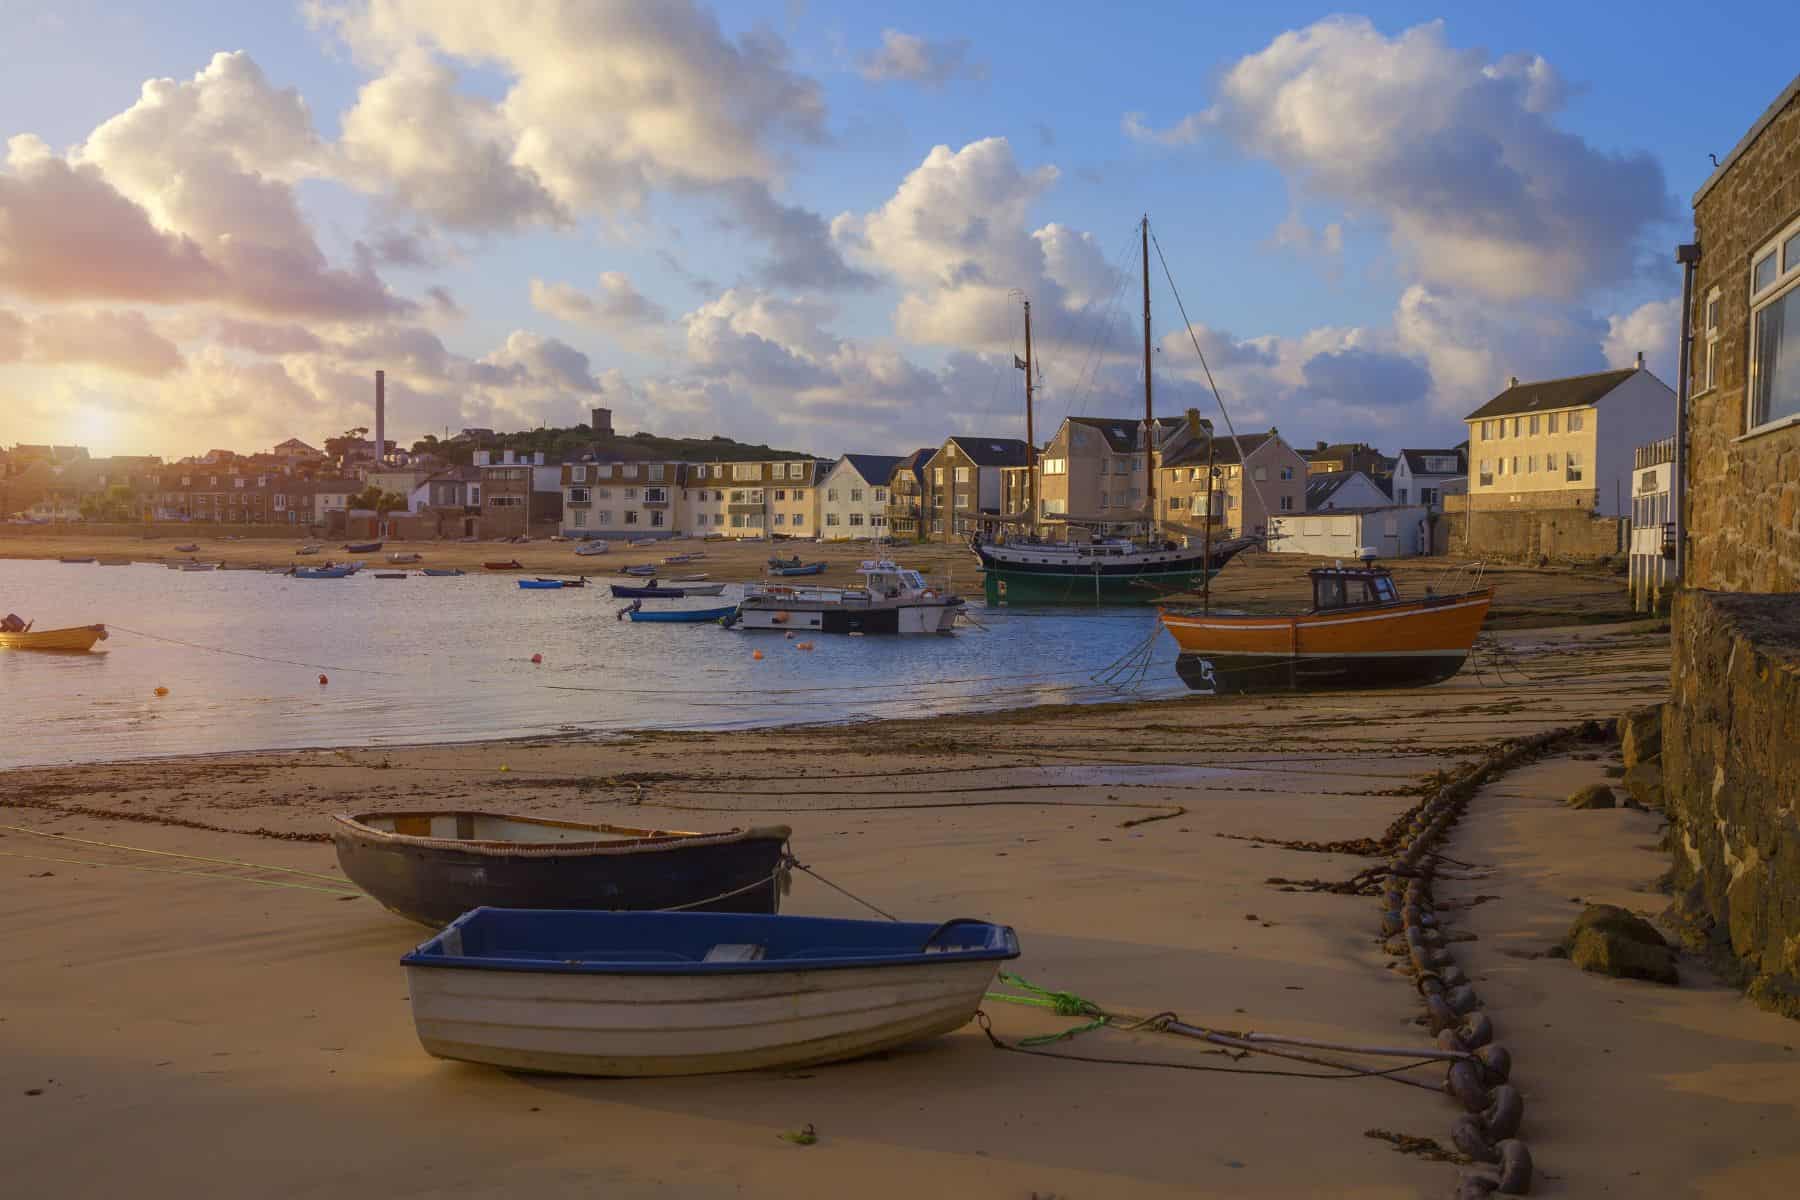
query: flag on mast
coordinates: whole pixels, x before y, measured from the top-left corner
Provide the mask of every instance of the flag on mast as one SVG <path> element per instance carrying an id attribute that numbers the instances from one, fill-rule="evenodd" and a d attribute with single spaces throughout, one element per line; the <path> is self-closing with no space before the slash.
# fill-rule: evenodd
<path id="1" fill-rule="evenodd" d="M 1014 356 L 1014 364 L 1015 369 L 1023 370 L 1027 369 L 1027 364 L 1016 353 Z"/>

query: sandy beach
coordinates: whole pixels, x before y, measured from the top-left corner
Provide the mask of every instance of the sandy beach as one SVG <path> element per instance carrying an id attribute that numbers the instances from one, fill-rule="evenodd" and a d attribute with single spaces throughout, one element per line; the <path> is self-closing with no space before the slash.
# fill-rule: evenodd
<path id="1" fill-rule="evenodd" d="M 1652 623 L 1503 632 L 1514 665 L 1419 691 L 1122 704 L 791 730 L 241 755 L 0 774 L 0 896 L 7 910 L 8 985 L 0 1018 L 9 1176 L 25 1195 L 388 1194 L 683 1196 L 807 1195 L 1068 1197 L 1329 1195 L 1365 1198 L 1450 1195 L 1458 1164 L 1398 1150 L 1371 1131 L 1435 1140 L 1447 1153 L 1457 1107 L 1442 1095 L 1380 1079 L 1324 1079 L 1248 1073 L 1312 1067 L 1257 1055 L 1245 1061 L 1168 1035 L 1094 1031 L 1035 1055 L 997 1052 L 976 1027 L 869 1060 L 797 1071 L 654 1081 L 533 1078 L 429 1058 L 414 1039 L 398 957 L 425 933 L 360 896 L 247 883 L 309 881 L 206 859 L 338 873 L 324 830 L 328 813 L 438 804 L 708 830 L 778 820 L 792 826 L 797 856 L 832 881 L 905 918 L 990 917 L 1019 929 L 1022 977 L 1127 1012 L 1178 1011 L 1188 1022 L 1369 1044 L 1429 1046 L 1413 987 L 1381 947 L 1378 900 L 1269 881 L 1347 880 L 1372 860 L 1276 844 L 1379 838 L 1436 773 L 1477 759 L 1495 742 L 1611 716 L 1666 689 L 1667 637 Z M 1566 810 L 1560 799 L 1618 762 L 1615 745 L 1578 741 L 1484 786 L 1445 852 L 1470 865 L 1440 884 L 1440 899 L 1485 897 L 1448 922 L 1515 1064 L 1541 1195 L 1786 1195 L 1800 1158 L 1790 1134 L 1800 1106 L 1793 1024 L 1755 1010 L 1686 956 L 1678 989 L 1602 978 L 1542 955 L 1588 899 L 1659 912 L 1655 813 Z M 846 917 L 872 914 L 802 874 L 783 911 Z M 1003 1041 L 1077 1024 L 1036 1009 L 988 1004 Z M 1199 1069 L 1061 1061 L 1051 1055 L 1141 1060 Z M 810 1124 L 819 1142 L 799 1147 L 780 1136 Z"/>

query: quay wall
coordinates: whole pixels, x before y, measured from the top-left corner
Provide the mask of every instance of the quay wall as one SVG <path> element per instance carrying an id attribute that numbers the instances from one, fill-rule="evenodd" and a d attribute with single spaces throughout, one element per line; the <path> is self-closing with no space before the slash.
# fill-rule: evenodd
<path id="1" fill-rule="evenodd" d="M 1499 510 L 1468 506 L 1468 497 L 1446 496 L 1445 511 L 1440 519 L 1447 529 L 1450 555 L 1488 561 L 1535 563 L 1541 557 L 1555 562 L 1588 563 L 1625 553 L 1629 522 L 1623 518 L 1595 517 L 1583 509 L 1572 507 L 1539 507 Z"/>

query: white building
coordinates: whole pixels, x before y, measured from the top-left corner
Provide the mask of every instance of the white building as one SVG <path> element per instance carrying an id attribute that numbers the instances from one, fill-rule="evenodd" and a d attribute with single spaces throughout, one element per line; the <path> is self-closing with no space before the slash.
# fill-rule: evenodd
<path id="1" fill-rule="evenodd" d="M 762 538 L 774 535 L 802 538 L 817 538 L 820 529 L 818 484 L 827 466 L 809 458 L 690 465 L 683 478 L 683 528 L 691 537 L 720 536 L 739 538 Z"/>
<path id="2" fill-rule="evenodd" d="M 1398 504 L 1417 503 L 1441 512 L 1443 495 L 1467 493 L 1467 473 L 1462 449 L 1447 449 L 1401 449 L 1392 479 L 1393 501 Z"/>
<path id="3" fill-rule="evenodd" d="M 1629 561 L 1629 587 L 1635 611 L 1653 611 L 1663 594 L 1673 587 L 1675 580 L 1675 531 L 1671 486 L 1675 439 L 1671 437 L 1635 449 L 1635 470 L 1631 500 L 1631 527 Z"/>
<path id="4" fill-rule="evenodd" d="M 1270 518 L 1269 549 L 1274 552 L 1307 554 L 1348 561 L 1358 559 L 1367 548 L 1383 560 L 1431 553 L 1427 507 L 1415 504 L 1324 509 L 1299 515 L 1278 515 Z"/>
<path id="5" fill-rule="evenodd" d="M 1396 501 L 1366 473 L 1358 471 L 1336 471 L 1308 476 L 1306 481 L 1305 494 L 1305 508 L 1308 513 L 1325 509 L 1372 508 L 1387 506 Z"/>
<path id="6" fill-rule="evenodd" d="M 899 456 L 846 454 L 837 461 L 818 485 L 820 520 L 818 535 L 826 541 L 886 537 L 887 484 L 889 477 L 902 460 Z"/>

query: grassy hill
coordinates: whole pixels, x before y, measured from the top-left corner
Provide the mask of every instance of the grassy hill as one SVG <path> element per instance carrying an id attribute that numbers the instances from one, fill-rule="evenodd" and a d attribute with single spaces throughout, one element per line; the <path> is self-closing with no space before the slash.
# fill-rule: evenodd
<path id="1" fill-rule="evenodd" d="M 554 462 L 594 451 L 599 457 L 626 461 L 675 460 L 694 462 L 730 462 L 814 457 L 806 452 L 742 443 L 726 437 L 692 438 L 662 437 L 645 432 L 596 439 L 585 424 L 562 429 L 549 428 L 498 434 L 484 441 L 460 440 L 441 441 L 430 435 L 410 447 L 415 452 L 432 452 L 456 464 L 469 464 L 476 449 L 511 450 L 521 454 L 543 451 L 547 461 Z"/>

